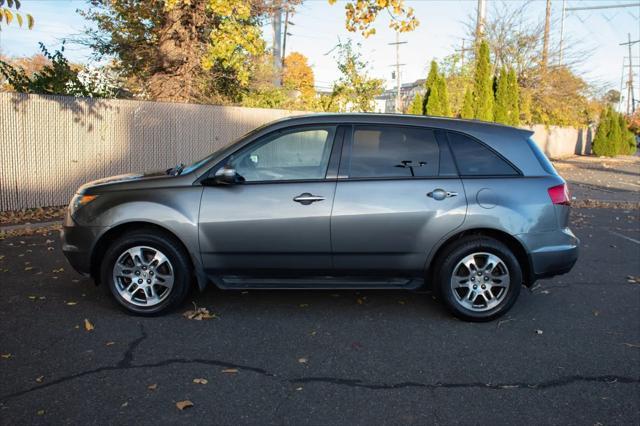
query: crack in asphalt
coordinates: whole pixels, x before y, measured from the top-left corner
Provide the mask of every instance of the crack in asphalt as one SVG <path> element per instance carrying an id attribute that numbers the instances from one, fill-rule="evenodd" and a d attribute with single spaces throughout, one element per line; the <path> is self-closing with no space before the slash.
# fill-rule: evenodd
<path id="1" fill-rule="evenodd" d="M 410 388 L 437 389 L 486 389 L 497 390 L 520 389 L 545 389 L 565 386 L 575 383 L 582 382 L 616 384 L 640 384 L 640 378 L 612 375 L 589 376 L 577 375 L 571 375 L 536 383 L 516 382 L 491 384 L 493 383 L 473 382 L 445 383 L 441 382 L 431 383 L 414 382 L 410 381 L 395 383 L 384 383 L 368 382 L 358 379 L 348 379 L 326 376 L 296 378 L 288 379 L 284 378 L 279 381 L 291 384 L 306 384 L 321 383 L 373 390 L 392 390 Z M 141 336 L 129 343 L 120 361 L 114 365 L 101 367 L 62 377 L 55 380 L 20 391 L 5 395 L 0 397 L 0 403 L 32 392 L 54 386 L 83 377 L 103 372 L 136 369 L 163 367 L 176 364 L 201 364 L 252 372 L 266 377 L 275 378 L 279 376 L 262 368 L 211 359 L 191 358 L 180 358 L 163 360 L 154 363 L 138 364 L 133 364 L 135 350 L 148 336 L 143 326 L 140 325 Z"/>

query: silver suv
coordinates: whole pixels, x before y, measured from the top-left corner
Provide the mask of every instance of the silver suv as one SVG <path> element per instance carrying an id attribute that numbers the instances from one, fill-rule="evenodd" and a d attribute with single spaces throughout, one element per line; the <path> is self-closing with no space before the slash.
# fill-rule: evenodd
<path id="1" fill-rule="evenodd" d="M 578 240 L 568 227 L 570 199 L 566 184 L 532 140 L 530 131 L 482 122 L 412 116 L 368 114 L 323 114 L 284 119 L 254 130 L 230 146 L 186 167 L 181 165 L 163 172 L 117 176 L 83 184 L 70 203 L 62 234 L 64 254 L 75 269 L 106 285 L 119 303 L 132 313 L 147 315 L 161 313 L 182 303 L 194 281 L 201 290 L 211 283 L 222 289 L 415 289 L 430 286 L 454 315 L 467 320 L 486 321 L 506 313 L 516 300 L 522 285 L 532 286 L 536 279 L 569 272 L 578 257 Z"/>

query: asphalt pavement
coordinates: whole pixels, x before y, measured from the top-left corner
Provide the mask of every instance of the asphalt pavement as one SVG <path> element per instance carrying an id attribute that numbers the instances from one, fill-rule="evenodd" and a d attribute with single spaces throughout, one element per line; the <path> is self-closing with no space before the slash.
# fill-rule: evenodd
<path id="1" fill-rule="evenodd" d="M 582 240 L 581 257 L 571 274 L 540 282 L 531 290 L 524 290 L 510 314 L 491 323 L 475 324 L 455 320 L 429 294 L 392 291 L 276 291 L 225 292 L 210 288 L 203 293 L 194 292 L 180 311 L 158 318 L 138 318 L 123 313 L 101 288 L 72 271 L 61 254 L 57 233 L 0 239 L 0 424 L 266 424 L 317 425 L 350 424 L 640 424 L 640 225 L 638 211 L 583 209 L 574 212 L 574 231 Z M 207 309 L 217 317 L 199 322 L 182 316 L 193 304 Z M 194 405 L 181 411 L 175 404 L 187 400 Z"/>

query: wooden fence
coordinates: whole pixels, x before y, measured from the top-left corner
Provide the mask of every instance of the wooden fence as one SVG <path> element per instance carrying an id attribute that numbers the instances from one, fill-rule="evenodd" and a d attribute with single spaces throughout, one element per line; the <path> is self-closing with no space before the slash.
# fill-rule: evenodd
<path id="1" fill-rule="evenodd" d="M 79 185 L 94 179 L 124 173 L 168 168 L 180 162 L 190 163 L 227 144 L 257 126 L 284 117 L 303 113 L 296 111 L 205 105 L 177 104 L 123 100 L 107 100 L 52 96 L 0 93 L 0 211 L 36 207 L 65 205 Z M 580 152 L 579 146 L 586 137 L 583 132 L 573 129 L 547 129 L 541 126 L 535 126 L 536 136 L 546 153 L 556 157 Z"/>

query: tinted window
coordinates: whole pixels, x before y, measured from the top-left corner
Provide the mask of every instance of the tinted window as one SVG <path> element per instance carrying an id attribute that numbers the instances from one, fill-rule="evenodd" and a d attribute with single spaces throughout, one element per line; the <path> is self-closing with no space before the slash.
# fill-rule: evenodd
<path id="1" fill-rule="evenodd" d="M 256 181 L 291 180 L 324 179 L 330 155 L 335 128 L 331 127 L 314 128 L 316 127 L 295 130 L 268 136 L 264 140 L 254 143 L 240 152 L 231 157 L 229 164 L 236 169 L 237 173 L 245 178 L 247 182 Z"/>
<path id="2" fill-rule="evenodd" d="M 552 164 L 538 146 L 532 138 L 528 138 L 527 142 L 534 153 L 534 154 L 543 168 L 546 172 L 553 175 L 558 175 Z"/>
<path id="3" fill-rule="evenodd" d="M 518 175 L 517 171 L 511 166 L 488 148 L 482 144 L 462 134 L 450 132 L 448 136 L 451 147 L 461 176 L 499 176 Z"/>
<path id="4" fill-rule="evenodd" d="M 437 176 L 439 169 L 439 149 L 433 131 L 425 129 L 419 129 L 407 127 L 379 126 L 356 126 L 354 130 L 351 152 L 351 159 L 349 176 L 353 178 L 388 177 Z"/>

